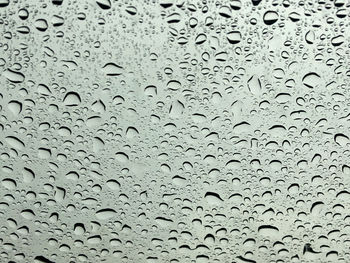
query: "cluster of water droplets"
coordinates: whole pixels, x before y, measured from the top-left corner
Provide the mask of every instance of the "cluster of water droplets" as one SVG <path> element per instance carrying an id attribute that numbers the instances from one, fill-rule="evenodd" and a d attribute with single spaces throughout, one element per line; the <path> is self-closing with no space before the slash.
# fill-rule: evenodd
<path id="1" fill-rule="evenodd" d="M 51 0 L 46 1 L 0 0 L 0 26 L 2 34 L 0 47 L 0 262 L 145 262 L 149 263 L 276 262 L 350 262 L 350 217 L 347 212 L 350 208 L 350 101 L 350 63 L 349 44 L 350 2 L 345 0 L 290 1 L 264 0 L 196 1 L 174 0 Z"/>

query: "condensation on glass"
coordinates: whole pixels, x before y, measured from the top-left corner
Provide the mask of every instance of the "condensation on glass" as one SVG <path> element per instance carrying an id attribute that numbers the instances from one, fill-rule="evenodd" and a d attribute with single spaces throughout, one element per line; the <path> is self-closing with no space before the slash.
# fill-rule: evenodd
<path id="1" fill-rule="evenodd" d="M 0 262 L 64 262 L 229 263 L 350 262 L 350 214 L 350 110 L 349 106 L 350 64 L 349 42 L 350 2 L 345 0 L 294 1 L 290 0 L 224 0 L 220 1 L 150 0 L 139 1 L 115 0 L 0 0 L 0 226 Z"/>

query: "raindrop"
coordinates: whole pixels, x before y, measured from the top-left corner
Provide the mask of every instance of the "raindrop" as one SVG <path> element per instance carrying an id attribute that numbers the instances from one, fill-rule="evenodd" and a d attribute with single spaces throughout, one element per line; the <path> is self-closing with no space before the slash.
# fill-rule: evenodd
<path id="1" fill-rule="evenodd" d="M 25 145 L 21 140 L 16 137 L 12 136 L 7 136 L 5 139 L 6 142 L 12 147 L 19 150 L 23 150 L 25 149 Z"/>
<path id="2" fill-rule="evenodd" d="M 230 44 L 239 44 L 237 43 L 241 42 L 241 37 L 242 39 L 241 33 L 238 31 L 232 31 L 228 33 L 227 34 L 227 39 Z"/>
<path id="3" fill-rule="evenodd" d="M 277 22 L 277 21 L 279 17 L 278 13 L 274 11 L 268 11 L 266 12 L 265 12 L 263 16 L 263 20 L 266 25 L 271 25 Z"/>
<path id="4" fill-rule="evenodd" d="M 34 27 L 35 25 L 36 29 L 43 32 L 47 30 L 48 26 L 48 24 L 46 20 L 44 19 L 37 19 L 34 23 Z"/>
<path id="5" fill-rule="evenodd" d="M 260 80 L 257 75 L 253 75 L 248 81 L 247 83 L 249 91 L 253 94 L 255 95 L 259 95 L 261 92 L 262 88 Z"/>
<path id="6" fill-rule="evenodd" d="M 102 9 L 106 10 L 111 8 L 111 1 L 109 0 L 96 0 L 97 5 Z"/>
<path id="7" fill-rule="evenodd" d="M 81 99 L 79 94 L 75 92 L 68 92 L 65 96 L 63 100 L 63 103 L 67 106 L 77 106 L 81 103 Z"/>
<path id="8" fill-rule="evenodd" d="M 11 113 L 16 116 L 20 114 L 22 110 L 22 103 L 18 102 L 20 101 L 15 101 L 13 100 L 9 102 L 7 106 Z"/>
<path id="9" fill-rule="evenodd" d="M 105 208 L 105 209 L 98 210 L 95 214 L 96 218 L 100 220 L 108 220 L 116 216 L 117 212 L 113 209 L 109 208 Z"/>
<path id="10" fill-rule="evenodd" d="M 106 75 L 107 76 L 118 76 L 122 74 L 123 72 L 123 68 L 120 66 L 114 63 L 108 63 L 103 66 L 102 70 Z"/>
<path id="11" fill-rule="evenodd" d="M 177 91 L 175 90 L 181 89 L 181 82 L 180 82 L 176 80 L 172 80 L 167 83 L 167 88 L 170 90 Z"/>
<path id="12" fill-rule="evenodd" d="M 17 72 L 10 69 L 8 69 L 1 74 L 10 81 L 14 83 L 20 83 L 24 81 L 25 77 L 21 72 Z"/>

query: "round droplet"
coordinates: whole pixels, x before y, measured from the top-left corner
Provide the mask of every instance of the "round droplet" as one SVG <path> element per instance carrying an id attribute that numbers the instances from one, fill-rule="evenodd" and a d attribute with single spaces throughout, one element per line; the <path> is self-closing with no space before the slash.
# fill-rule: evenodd
<path id="1" fill-rule="evenodd" d="M 264 13 L 263 20 L 266 25 L 271 25 L 277 22 L 277 21 L 279 17 L 278 13 L 274 11 L 268 11 Z"/>

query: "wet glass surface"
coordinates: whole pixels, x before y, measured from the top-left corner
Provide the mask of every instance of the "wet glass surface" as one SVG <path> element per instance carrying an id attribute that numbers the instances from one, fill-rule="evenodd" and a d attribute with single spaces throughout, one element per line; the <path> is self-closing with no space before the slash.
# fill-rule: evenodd
<path id="1" fill-rule="evenodd" d="M 344 0 L 294 1 L 290 0 L 227 0 L 223 1 L 147 0 L 143 1 L 93 0 L 0 0 L 0 215 L 0 262 L 64 262 L 229 263 L 350 262 L 349 246 L 350 242 L 350 113 L 349 109 L 350 62 L 349 43 L 350 1 Z"/>

